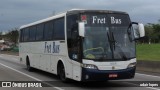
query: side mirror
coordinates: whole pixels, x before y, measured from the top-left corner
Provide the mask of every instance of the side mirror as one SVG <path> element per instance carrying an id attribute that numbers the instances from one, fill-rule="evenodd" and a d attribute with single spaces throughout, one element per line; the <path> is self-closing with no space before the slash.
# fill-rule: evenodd
<path id="1" fill-rule="evenodd" d="M 139 26 L 139 30 L 140 38 L 145 36 L 145 32 L 144 25 L 141 23 L 139 23 L 138 26 Z"/>
<path id="2" fill-rule="evenodd" d="M 134 22 L 132 24 L 134 35 L 135 40 L 136 40 L 145 36 L 145 34 L 144 25 L 142 23 L 138 23 Z"/>
<path id="3" fill-rule="evenodd" d="M 79 30 L 79 36 L 84 37 L 85 35 L 84 36 L 85 32 L 85 23 L 83 22 L 79 22 L 78 25 L 78 30 L 79 28 L 78 32 Z"/>

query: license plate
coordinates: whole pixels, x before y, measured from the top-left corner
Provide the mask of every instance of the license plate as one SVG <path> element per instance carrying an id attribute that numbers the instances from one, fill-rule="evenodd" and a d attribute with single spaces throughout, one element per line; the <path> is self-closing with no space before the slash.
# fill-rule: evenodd
<path id="1" fill-rule="evenodd" d="M 118 74 L 109 74 L 109 78 L 117 78 L 118 76 Z"/>

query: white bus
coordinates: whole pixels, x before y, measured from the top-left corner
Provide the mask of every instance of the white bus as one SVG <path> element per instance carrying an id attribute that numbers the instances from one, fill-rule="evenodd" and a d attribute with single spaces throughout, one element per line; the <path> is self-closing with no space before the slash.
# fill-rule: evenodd
<path id="1" fill-rule="evenodd" d="M 20 59 L 21 63 L 26 64 L 28 70 L 34 68 L 38 69 L 58 75 L 62 81 L 67 81 L 68 79 L 72 79 L 78 81 L 98 81 L 107 80 L 126 79 L 133 78 L 135 74 L 136 66 L 136 47 L 135 40 L 140 39 L 138 38 L 144 37 L 144 28 L 143 24 L 139 23 L 131 22 L 128 14 L 124 12 L 103 10 L 80 10 L 70 10 L 64 13 L 59 14 L 36 22 L 26 25 L 20 27 L 20 31 L 19 48 Z"/>

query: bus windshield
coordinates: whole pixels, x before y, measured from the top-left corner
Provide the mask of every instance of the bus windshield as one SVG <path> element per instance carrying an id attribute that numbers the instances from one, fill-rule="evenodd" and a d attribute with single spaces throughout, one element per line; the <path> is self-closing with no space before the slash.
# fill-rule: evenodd
<path id="1" fill-rule="evenodd" d="M 130 20 L 128 16 L 128 15 L 110 14 L 108 15 L 86 15 L 88 16 L 85 16 L 91 20 L 86 20 L 85 31 L 85 36 L 83 40 L 83 57 L 84 59 L 88 59 L 100 61 L 105 61 L 118 60 L 122 61 L 132 59 L 130 58 L 135 58 L 135 42 L 130 39 L 130 37 L 133 37 L 133 32 L 128 33 L 128 28 L 130 24 Z"/>

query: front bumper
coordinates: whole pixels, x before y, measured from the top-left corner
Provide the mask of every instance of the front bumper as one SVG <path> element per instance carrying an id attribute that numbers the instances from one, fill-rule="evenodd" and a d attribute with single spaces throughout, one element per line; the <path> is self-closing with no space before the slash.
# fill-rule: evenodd
<path id="1" fill-rule="evenodd" d="M 90 69 L 82 68 L 82 81 L 101 81 L 114 80 L 123 79 L 127 79 L 134 78 L 136 67 L 132 67 L 134 68 L 130 68 L 121 70 L 98 70 Z M 112 74 L 116 74 L 118 76 L 116 77 L 108 77 Z"/>

